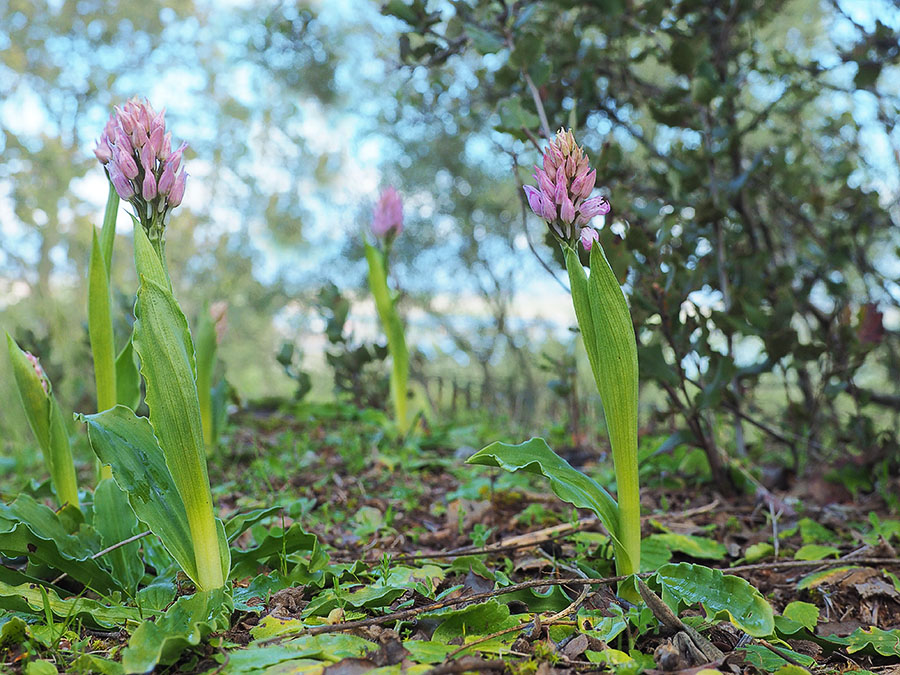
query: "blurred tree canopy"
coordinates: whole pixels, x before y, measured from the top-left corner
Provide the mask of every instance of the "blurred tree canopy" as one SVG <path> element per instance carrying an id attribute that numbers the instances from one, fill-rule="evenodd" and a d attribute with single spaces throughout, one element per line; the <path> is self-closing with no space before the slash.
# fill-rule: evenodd
<path id="1" fill-rule="evenodd" d="M 390 0 L 382 10 L 407 26 L 398 42 L 400 58 L 415 73 L 427 72 L 428 87 L 409 93 L 410 106 L 442 120 L 431 147 L 472 130 L 485 133 L 515 158 L 520 181 L 527 181 L 528 165 L 538 160 L 537 138 L 568 125 L 588 148 L 614 208 L 601 241 L 627 286 L 639 339 L 642 376 L 666 393 L 657 415 L 672 424 L 672 443 L 689 442 L 705 450 L 716 479 L 727 480 L 722 464 L 723 446 L 745 452 L 748 428 L 762 445 L 783 445 L 798 470 L 801 458 L 826 459 L 860 453 L 867 467 L 889 456 L 896 462 L 900 375 L 898 356 L 898 169 L 900 137 L 895 127 L 900 89 L 898 12 L 886 3 L 864 3 L 864 26 L 838 2 L 738 0 L 710 3 L 698 0 L 605 0 L 587 4 L 565 0 L 427 3 Z M 528 228 L 537 239 L 542 225 L 529 219 Z"/>

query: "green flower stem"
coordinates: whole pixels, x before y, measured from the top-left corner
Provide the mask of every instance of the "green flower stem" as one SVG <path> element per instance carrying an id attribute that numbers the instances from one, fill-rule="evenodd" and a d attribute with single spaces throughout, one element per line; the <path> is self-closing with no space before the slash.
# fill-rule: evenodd
<path id="1" fill-rule="evenodd" d="M 395 422 L 401 434 L 406 434 L 409 429 L 408 399 L 409 355 L 402 324 L 398 314 L 387 283 L 386 264 L 386 255 L 366 242 L 365 251 L 369 269 L 369 285 L 375 301 L 377 311 L 388 341 L 388 348 L 392 358 L 392 369 L 390 383 L 390 389 L 394 412 Z"/>
<path id="2" fill-rule="evenodd" d="M 616 475 L 619 519 L 621 550 L 616 550 L 616 568 L 619 575 L 629 575 L 640 571 L 640 502 L 637 451 L 638 407 L 638 368 L 636 344 L 633 326 L 625 297 L 599 243 L 595 243 L 590 254 L 590 279 L 586 276 L 577 252 L 571 247 L 564 247 L 575 311 L 606 418 Z"/>

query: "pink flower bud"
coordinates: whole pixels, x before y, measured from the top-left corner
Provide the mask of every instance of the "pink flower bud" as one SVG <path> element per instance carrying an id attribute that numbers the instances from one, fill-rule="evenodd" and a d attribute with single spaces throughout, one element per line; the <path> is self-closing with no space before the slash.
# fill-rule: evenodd
<path id="1" fill-rule="evenodd" d="M 543 217 L 544 208 L 543 207 L 543 199 L 542 192 L 530 185 L 525 185 L 524 188 L 527 196 L 527 200 L 532 211 L 539 217 Z"/>
<path id="2" fill-rule="evenodd" d="M 554 183 L 545 171 L 535 167 L 535 172 L 532 176 L 537 180 L 540 190 L 546 195 L 554 195 L 556 190 Z"/>
<path id="3" fill-rule="evenodd" d="M 586 251 L 590 251 L 594 241 L 599 241 L 599 235 L 598 231 L 590 227 L 582 228 L 580 237 L 582 245 Z"/>
<path id="4" fill-rule="evenodd" d="M 39 359 L 29 352 L 25 351 L 25 355 L 31 364 L 40 381 L 43 390 L 45 395 L 49 395 L 49 381 L 39 361 Z"/>
<path id="5" fill-rule="evenodd" d="M 552 199 L 544 196 L 542 200 L 543 212 L 543 218 L 549 223 L 554 222 L 557 218 L 557 209 Z"/>
<path id="6" fill-rule="evenodd" d="M 560 219 L 565 223 L 570 224 L 575 221 L 576 214 L 573 202 L 571 200 L 567 194 L 563 194 L 563 200 L 560 209 Z"/>
<path id="7" fill-rule="evenodd" d="M 118 164 L 112 162 L 107 165 L 109 173 L 109 177 L 117 193 L 121 199 L 126 201 L 131 199 L 135 195 L 135 191 L 131 182 L 122 174 Z"/>
<path id="8" fill-rule="evenodd" d="M 162 149 L 165 133 L 165 126 L 156 126 L 150 135 L 148 145 L 153 155 L 158 157 L 161 149 Z"/>
<path id="9" fill-rule="evenodd" d="M 596 170 L 591 170 L 577 175 L 573 181 L 571 188 L 573 195 L 577 198 L 587 199 L 591 193 L 594 187 L 596 179 Z"/>
<path id="10" fill-rule="evenodd" d="M 176 178 L 174 170 L 171 165 L 172 164 L 166 163 L 158 183 L 158 193 L 162 195 L 167 195 L 173 187 Z"/>
<path id="11" fill-rule="evenodd" d="M 163 141 L 162 146 L 158 154 L 160 160 L 164 161 L 170 156 L 171 152 L 171 132 L 165 134 Z"/>
<path id="12" fill-rule="evenodd" d="M 187 174 L 183 169 L 177 176 L 168 196 L 168 204 L 170 208 L 174 208 L 180 205 L 182 201 L 185 189 Z"/>
<path id="13" fill-rule="evenodd" d="M 153 199 L 157 196 L 157 185 L 155 177 L 152 171 L 145 170 L 145 175 L 142 184 L 142 195 L 145 201 L 149 201 Z"/>
<path id="14" fill-rule="evenodd" d="M 403 206 L 401 197 L 394 187 L 390 186 L 383 191 L 375 208 L 371 228 L 374 235 L 380 238 L 386 237 L 391 233 L 398 236 L 403 228 Z"/>
<path id="15" fill-rule="evenodd" d="M 173 171 L 177 171 L 179 167 L 183 154 L 184 150 L 186 149 L 188 144 L 186 142 L 182 142 L 182 143 L 175 151 L 171 153 L 166 161 L 166 166 L 171 165 L 173 170 Z"/>
<path id="16" fill-rule="evenodd" d="M 585 222 L 598 215 L 607 215 L 610 211 L 610 204 L 606 197 L 598 196 L 584 201 L 580 206 L 579 210 L 583 218 L 587 218 Z"/>
<path id="17" fill-rule="evenodd" d="M 133 179 L 137 177 L 138 173 L 138 167 L 133 157 L 117 145 L 114 149 L 114 160 L 122 174 L 129 179 Z"/>
<path id="18" fill-rule="evenodd" d="M 112 150 L 105 135 L 97 140 L 97 144 L 93 151 L 98 160 L 105 165 L 112 159 Z"/>
<path id="19" fill-rule="evenodd" d="M 146 129 L 140 124 L 136 124 L 130 136 L 132 140 L 134 148 L 140 148 L 149 142 L 149 138 Z"/>
<path id="20" fill-rule="evenodd" d="M 554 203 L 561 205 L 567 192 L 567 180 L 564 172 L 561 169 L 557 174 L 556 184 L 554 194 Z"/>

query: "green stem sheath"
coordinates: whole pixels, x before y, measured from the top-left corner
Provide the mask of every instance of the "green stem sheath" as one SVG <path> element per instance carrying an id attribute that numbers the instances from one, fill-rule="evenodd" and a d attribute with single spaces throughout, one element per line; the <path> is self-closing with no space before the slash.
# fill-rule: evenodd
<path id="1" fill-rule="evenodd" d="M 635 334 L 625 297 L 599 243 L 595 243 L 590 254 L 590 279 L 585 273 L 576 250 L 568 246 L 564 247 L 575 311 L 606 418 L 616 475 L 620 532 L 616 533 L 622 548 L 616 552 L 616 568 L 619 575 L 629 575 L 640 571 L 640 547 L 641 543 L 640 502 L 637 452 L 638 440 L 638 367 Z"/>

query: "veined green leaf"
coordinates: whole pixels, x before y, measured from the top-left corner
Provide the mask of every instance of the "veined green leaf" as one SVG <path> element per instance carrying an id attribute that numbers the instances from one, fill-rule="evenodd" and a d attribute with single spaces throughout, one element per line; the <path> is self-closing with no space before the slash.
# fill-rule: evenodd
<path id="1" fill-rule="evenodd" d="M 146 401 L 150 410 L 150 422 L 186 511 L 196 559 L 197 583 L 201 589 L 209 590 L 223 585 L 230 567 L 223 527 L 216 524 L 209 485 L 196 382 L 195 352 L 187 322 L 167 283 L 160 285 L 165 279 L 165 269 L 140 227 L 135 227 L 135 260 L 142 278 L 135 310 L 137 317 L 133 342 L 141 362 L 141 372 L 146 383 Z"/>
<path id="2" fill-rule="evenodd" d="M 630 566 L 624 568 L 617 558 L 617 572 L 627 574 L 638 570 L 640 563 L 640 508 L 637 443 L 638 415 L 638 363 L 634 329 L 625 297 L 600 245 L 592 246 L 590 257 L 591 274 L 588 280 L 588 297 L 594 335 L 592 347 L 596 350 L 593 362 L 595 379 L 606 418 L 616 475 L 620 528 L 619 536 L 631 562 Z"/>
<path id="3" fill-rule="evenodd" d="M 97 234 L 96 229 L 92 229 L 92 246 L 89 265 L 88 286 L 88 328 L 94 367 L 97 399 L 97 409 L 101 411 L 111 408 L 117 404 L 116 383 L 115 351 L 109 283 L 108 264 L 104 257 Z"/>
<path id="4" fill-rule="evenodd" d="M 22 584 L 14 587 L 0 581 L 0 607 L 12 611 L 45 612 L 45 595 L 40 591 L 45 590 L 49 607 L 53 615 L 59 618 L 74 617 L 82 620 L 90 625 L 109 627 L 139 621 L 141 617 L 138 609 L 119 604 L 110 606 L 104 605 L 94 600 L 83 597 L 60 599 L 55 590 L 32 584 Z"/>
<path id="5" fill-rule="evenodd" d="M 392 359 L 392 370 L 390 383 L 391 395 L 394 406 L 395 421 L 400 431 L 405 434 L 409 427 L 408 399 L 409 355 L 404 333 L 403 326 L 389 291 L 383 255 L 378 249 L 367 243 L 365 243 L 365 253 L 369 270 L 369 285 L 375 301 L 377 311 L 388 340 L 388 346 Z"/>
<path id="6" fill-rule="evenodd" d="M 0 550 L 9 556 L 24 555 L 34 562 L 49 566 L 54 570 L 67 573 L 69 577 L 90 588 L 101 593 L 118 588 L 116 581 L 99 563 L 90 557 L 100 549 L 91 546 L 85 541 L 67 532 L 56 512 L 23 493 L 10 505 L 0 504 Z"/>
<path id="7" fill-rule="evenodd" d="M 138 417 L 130 410 L 121 405 L 102 413 L 80 417 L 88 424 L 88 434 L 92 447 L 102 463 L 112 465 L 115 482 L 127 495 L 134 513 L 161 541 L 163 545 L 191 579 L 195 579 L 197 574 L 190 531 L 184 504 L 172 478 L 149 421 Z"/>
<path id="8" fill-rule="evenodd" d="M 542 438 L 533 438 L 521 444 L 515 445 L 496 442 L 477 452 L 468 459 L 467 463 L 499 467 L 511 471 L 523 470 L 545 476 L 550 480 L 551 488 L 558 497 L 578 508 L 584 508 L 592 510 L 606 527 L 614 541 L 618 542 L 620 524 L 617 506 L 615 501 L 606 490 L 590 477 L 575 469 L 566 461 L 554 452 Z"/>
<path id="9" fill-rule="evenodd" d="M 701 603 L 711 617 L 724 612 L 733 624 L 753 637 L 763 637 L 773 634 L 775 627 L 773 609 L 759 591 L 745 580 L 704 566 L 687 563 L 666 564 L 658 570 L 656 577 L 663 586 L 663 593 L 689 604 Z"/>
<path id="10" fill-rule="evenodd" d="M 103 479 L 94 491 L 93 518 L 94 525 L 101 537 L 101 543 L 105 549 L 138 533 L 138 520 L 134 516 L 126 494 L 118 487 L 113 479 Z M 123 588 L 134 594 L 144 574 L 144 564 L 140 557 L 140 543 L 136 541 L 119 547 L 108 553 L 103 558 L 111 567 L 113 575 Z"/>
<path id="11" fill-rule="evenodd" d="M 134 345 L 141 359 L 141 371 L 146 382 L 146 400 L 150 410 L 150 423 L 162 449 L 173 480 L 186 510 L 197 560 L 198 586 L 208 590 L 222 585 L 230 567 L 228 559 L 221 556 L 222 549 L 228 552 L 223 530 L 220 541 L 213 513 L 195 379 L 193 347 L 186 321 L 171 292 L 145 277 L 138 293 Z"/>
<path id="12" fill-rule="evenodd" d="M 123 653 L 122 663 L 127 673 L 151 673 L 158 664 L 165 665 L 174 663 L 186 649 L 198 645 L 213 631 L 228 629 L 231 610 L 231 601 L 221 588 L 210 591 L 199 591 L 193 595 L 180 597 L 157 621 L 145 621 L 136 629 Z"/>

